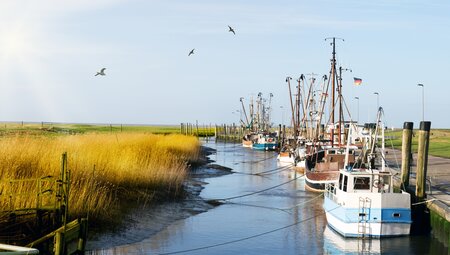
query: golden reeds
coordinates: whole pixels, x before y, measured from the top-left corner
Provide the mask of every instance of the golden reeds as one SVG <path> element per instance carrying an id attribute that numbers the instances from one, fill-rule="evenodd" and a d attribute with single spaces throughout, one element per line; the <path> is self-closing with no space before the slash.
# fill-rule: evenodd
<path id="1" fill-rule="evenodd" d="M 93 134 L 51 137 L 41 136 L 33 136 L 1 137 L 0 142 L 0 195 L 0 210 L 12 205 L 10 199 L 5 196 L 7 188 L 4 181 L 15 179 L 38 178 L 46 176 L 59 176 L 61 154 L 66 151 L 68 155 L 68 168 L 71 172 L 71 179 L 69 203 L 70 212 L 72 216 L 89 214 L 90 217 L 106 219 L 114 216 L 120 198 L 127 197 L 133 199 L 141 199 L 147 202 L 149 198 L 173 197 L 179 194 L 187 173 L 187 162 L 198 159 L 199 153 L 199 143 L 196 138 L 179 135 L 161 135 L 126 133 L 118 134 Z M 36 199 L 31 196 L 16 197 L 15 206 L 32 206 Z M 26 182 L 20 187 L 13 187 L 18 192 L 36 192 L 36 182 Z"/>

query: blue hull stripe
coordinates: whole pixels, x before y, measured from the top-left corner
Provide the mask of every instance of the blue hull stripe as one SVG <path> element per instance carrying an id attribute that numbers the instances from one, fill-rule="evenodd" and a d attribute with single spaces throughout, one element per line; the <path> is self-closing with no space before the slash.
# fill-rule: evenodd
<path id="1" fill-rule="evenodd" d="M 407 208 L 375 208 L 366 208 L 368 223 L 404 223 L 408 224 L 412 223 L 411 216 L 411 210 Z M 351 208 L 341 207 L 336 208 L 338 205 L 333 201 L 326 197 L 324 199 L 324 210 L 326 210 L 340 221 L 346 223 L 355 223 L 359 222 L 359 208 Z M 337 209 L 332 210 L 333 208 Z"/>

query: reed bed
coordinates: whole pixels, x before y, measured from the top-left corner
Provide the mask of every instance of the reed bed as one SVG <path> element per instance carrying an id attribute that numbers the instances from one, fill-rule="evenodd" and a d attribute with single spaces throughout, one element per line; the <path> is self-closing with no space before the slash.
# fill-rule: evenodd
<path id="1" fill-rule="evenodd" d="M 60 160 L 62 152 L 67 152 L 68 158 L 68 168 L 71 173 L 71 180 L 69 202 L 69 208 L 71 217 L 88 215 L 92 219 L 111 220 L 117 217 L 123 207 L 123 202 L 127 200 L 134 201 L 138 200 L 142 203 L 147 203 L 159 199 L 165 199 L 179 196 L 182 192 L 182 186 L 187 174 L 187 163 L 199 159 L 199 141 L 194 137 L 178 135 L 157 135 L 141 133 L 98 134 L 91 134 L 60 136 L 28 136 L 0 137 L 0 194 L 6 194 L 8 189 L 14 189 L 17 193 L 35 192 L 37 187 L 36 182 L 24 182 L 20 185 L 6 187 L 7 180 L 38 178 L 48 176 L 59 176 L 61 164 Z M 14 203 L 15 207 L 32 207 L 36 200 L 34 196 L 19 196 Z M 0 209 L 11 207 L 11 201 L 5 196 L 0 195 Z"/>

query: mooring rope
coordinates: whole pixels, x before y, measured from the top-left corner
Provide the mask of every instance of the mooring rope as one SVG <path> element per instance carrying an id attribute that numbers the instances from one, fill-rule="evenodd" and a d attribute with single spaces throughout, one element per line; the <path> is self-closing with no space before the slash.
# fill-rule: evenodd
<path id="1" fill-rule="evenodd" d="M 271 156 L 260 160 L 252 161 L 242 161 L 239 163 L 257 163 L 265 161 L 273 158 L 278 156 L 278 154 L 275 154 Z"/>
<path id="2" fill-rule="evenodd" d="M 226 202 L 225 204 L 237 205 L 244 206 L 260 208 L 265 209 L 275 210 L 290 214 L 291 213 L 287 212 L 288 211 L 281 208 L 273 207 L 272 207 L 256 205 L 243 203 L 231 202 Z"/>
<path id="3" fill-rule="evenodd" d="M 282 230 L 289 228 L 316 218 L 323 215 L 327 212 L 328 212 L 332 211 L 342 206 L 338 206 L 328 211 L 324 211 L 320 213 L 299 221 L 295 221 L 294 223 L 278 228 L 268 231 L 250 236 L 238 239 L 211 245 L 194 248 L 190 249 L 175 251 L 171 252 L 159 253 L 160 255 L 164 255 L 177 254 L 189 252 L 201 250 L 217 247 L 226 245 L 243 241 L 251 239 L 269 234 Z"/>
<path id="4" fill-rule="evenodd" d="M 276 171 L 280 171 L 288 169 L 291 167 L 292 167 L 292 165 L 289 165 L 285 166 L 281 166 L 270 170 L 262 171 L 264 172 L 250 173 L 235 171 L 231 171 L 234 173 L 246 175 L 255 175 L 259 176 Z"/>
<path id="5" fill-rule="evenodd" d="M 450 201 L 446 200 L 442 200 L 437 198 L 433 198 L 428 200 L 427 200 L 411 204 L 413 206 L 426 203 L 434 201 L 440 201 L 446 203 L 450 203 Z"/>
<path id="6" fill-rule="evenodd" d="M 247 194 L 230 197 L 225 198 L 213 199 L 206 199 L 207 202 L 222 201 L 232 200 L 235 199 L 249 196 L 257 194 L 270 190 L 274 189 L 281 186 L 285 185 L 294 181 L 303 176 L 304 175 L 301 175 L 288 181 L 271 187 L 261 190 L 250 193 Z"/>

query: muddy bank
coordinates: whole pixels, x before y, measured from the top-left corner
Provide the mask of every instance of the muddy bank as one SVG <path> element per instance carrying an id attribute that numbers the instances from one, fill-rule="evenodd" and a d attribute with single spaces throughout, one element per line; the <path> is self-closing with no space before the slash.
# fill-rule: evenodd
<path id="1" fill-rule="evenodd" d="M 216 177 L 232 173 L 232 169 L 220 166 L 212 163 L 208 156 L 215 153 L 214 149 L 202 146 L 202 155 L 198 162 L 191 162 L 191 167 L 189 177 L 184 184 L 185 195 L 183 199 L 163 202 L 148 205 L 132 210 L 131 213 L 127 214 L 123 220 L 123 225 L 113 231 L 89 232 L 89 238 L 86 249 L 88 250 L 99 250 L 121 245 L 133 243 L 141 241 L 159 232 L 174 222 L 206 211 L 214 207 L 214 206 L 205 202 L 200 196 L 202 190 L 208 183 L 203 181 L 206 178 Z"/>

